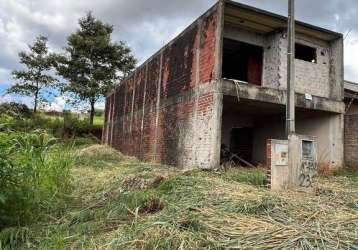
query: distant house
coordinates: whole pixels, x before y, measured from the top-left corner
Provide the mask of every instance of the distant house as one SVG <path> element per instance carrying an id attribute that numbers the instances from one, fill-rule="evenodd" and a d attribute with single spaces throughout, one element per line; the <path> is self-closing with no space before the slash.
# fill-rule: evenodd
<path id="1" fill-rule="evenodd" d="M 172 165 L 188 167 L 215 168 L 220 164 L 220 153 L 222 145 L 253 164 L 266 163 L 266 139 L 285 139 L 285 119 L 287 56 L 287 18 L 282 16 L 231 1 L 220 1 L 200 17 L 177 37 L 140 66 L 112 92 L 107 96 L 103 142 L 125 153 L 146 160 Z M 345 109 L 343 85 L 343 39 L 342 34 L 327 30 L 301 22 L 296 22 L 296 77 L 297 133 L 316 137 L 318 144 L 318 156 L 320 164 L 336 167 L 342 166 L 344 159 L 344 117 Z"/>

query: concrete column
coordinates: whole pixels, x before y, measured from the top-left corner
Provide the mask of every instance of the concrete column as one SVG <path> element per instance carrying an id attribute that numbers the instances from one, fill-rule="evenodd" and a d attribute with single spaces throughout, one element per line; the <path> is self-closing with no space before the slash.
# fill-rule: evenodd
<path id="1" fill-rule="evenodd" d="M 163 60 L 163 51 L 161 51 L 160 56 L 160 62 L 158 82 L 157 89 L 157 94 L 156 111 L 155 130 L 155 141 L 153 151 L 153 161 L 156 162 L 157 160 L 157 154 L 158 136 L 158 131 L 160 107 L 160 103 L 161 87 L 162 74 Z"/>

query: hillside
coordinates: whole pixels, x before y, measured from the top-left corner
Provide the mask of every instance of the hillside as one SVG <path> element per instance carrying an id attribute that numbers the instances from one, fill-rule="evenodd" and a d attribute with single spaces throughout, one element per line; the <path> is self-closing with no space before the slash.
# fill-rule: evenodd
<path id="1" fill-rule="evenodd" d="M 127 157 L 105 146 L 94 145 L 76 150 L 76 165 L 71 171 L 72 185 L 64 206 L 60 209 L 47 213 L 42 220 L 25 227 L 5 229 L 0 235 L 4 247 L 24 249 L 221 249 L 225 248 L 248 249 L 358 249 L 358 172 L 343 172 L 332 175 L 321 176 L 315 179 L 314 187 L 290 192 L 272 192 L 262 186 L 264 175 L 260 170 L 231 169 L 226 171 L 206 172 L 197 170 L 183 171 L 168 167 L 140 162 L 133 158 Z"/>

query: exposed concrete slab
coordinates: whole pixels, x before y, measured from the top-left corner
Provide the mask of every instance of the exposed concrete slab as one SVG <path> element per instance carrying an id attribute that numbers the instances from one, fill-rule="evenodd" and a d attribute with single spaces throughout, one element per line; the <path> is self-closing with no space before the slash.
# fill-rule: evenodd
<path id="1" fill-rule="evenodd" d="M 284 105 L 286 104 L 287 96 L 286 91 L 278 89 L 263 87 L 259 87 L 255 85 L 239 83 L 239 94 L 240 98 L 260 101 L 262 102 L 279 104 Z M 337 113 L 344 113 L 345 109 L 344 102 L 337 101 L 321 97 L 312 96 L 312 100 L 307 100 L 305 95 L 300 93 L 296 93 L 296 106 L 302 108 L 317 110 L 332 112 Z M 236 87 L 233 81 L 223 79 L 223 94 L 231 96 L 237 96 L 237 92 Z"/>

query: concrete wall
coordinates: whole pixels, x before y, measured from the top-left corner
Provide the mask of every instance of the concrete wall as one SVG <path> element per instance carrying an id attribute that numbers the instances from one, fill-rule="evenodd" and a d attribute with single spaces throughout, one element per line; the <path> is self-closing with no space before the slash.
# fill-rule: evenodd
<path id="1" fill-rule="evenodd" d="M 253 159 L 256 164 L 260 163 L 265 165 L 266 161 L 266 143 L 268 139 L 285 140 L 285 127 L 284 118 L 281 116 L 273 115 L 269 117 L 261 118 L 258 122 L 257 120 L 254 132 L 254 138 Z"/>
<path id="2" fill-rule="evenodd" d="M 353 115 L 358 114 L 358 105 L 356 104 L 352 104 L 347 111 L 346 115 Z"/>
<path id="3" fill-rule="evenodd" d="M 337 114 L 323 113 L 307 118 L 302 118 L 297 120 L 297 133 L 304 135 L 312 136 L 316 137 L 317 141 L 317 145 L 318 161 L 320 165 L 330 168 L 338 168 L 344 166 L 344 150 L 343 146 L 344 136 L 344 116 L 341 114 Z"/>
<path id="4" fill-rule="evenodd" d="M 343 115 L 330 113 L 318 112 L 306 118 L 298 117 L 296 124 L 297 134 L 312 136 L 316 138 L 317 142 L 318 161 L 320 165 L 330 168 L 335 168 L 342 167 L 344 163 L 343 146 Z M 272 139 L 285 140 L 285 120 L 284 115 L 273 115 L 261 117 L 251 115 L 231 115 L 232 119 L 225 118 L 225 105 L 224 107 L 223 120 L 222 143 L 224 143 L 228 146 L 230 146 L 230 132 L 233 127 L 253 127 L 253 164 L 265 164 L 266 160 L 266 143 L 268 139 Z M 355 149 L 358 149 L 358 131 L 356 128 L 350 136 L 351 140 L 349 145 L 355 145 Z M 358 125 L 358 119 L 355 120 L 352 126 Z"/>
<path id="5" fill-rule="evenodd" d="M 358 166 L 358 105 L 354 104 L 353 103 L 345 116 L 345 127 L 344 142 L 345 164 L 350 167 L 354 167 L 357 168 Z"/>
<path id="6" fill-rule="evenodd" d="M 296 92 L 303 93 L 308 93 L 317 96 L 330 98 L 330 69 L 331 65 L 330 56 L 330 45 L 326 42 L 311 38 L 298 34 L 297 35 L 296 42 L 315 48 L 317 52 L 317 61 L 316 63 L 295 59 L 295 78 Z M 281 64 L 279 70 L 280 88 L 286 89 L 287 83 L 287 53 L 286 55 L 288 41 L 284 32 L 280 39 L 280 50 Z"/>
<path id="7" fill-rule="evenodd" d="M 103 142 L 110 145 L 128 155 L 136 156 L 140 159 L 177 166 L 211 168 L 218 165 L 220 148 L 220 136 L 217 132 L 220 128 L 222 100 L 218 70 L 219 59 L 218 52 L 221 34 L 221 5 L 217 4 L 196 21 L 175 39 L 135 70 L 133 74 L 124 80 L 107 98 Z"/>
<path id="8" fill-rule="evenodd" d="M 225 105 L 224 107 L 224 111 L 222 117 L 222 119 L 221 144 L 225 144 L 228 148 L 230 148 L 231 136 L 231 130 L 234 128 L 238 128 L 253 127 L 254 125 L 254 120 L 252 116 L 250 117 L 251 116 L 238 115 L 233 112 L 226 112 L 225 109 Z"/>
<path id="9" fill-rule="evenodd" d="M 345 164 L 350 167 L 354 167 L 357 168 L 358 166 L 358 116 L 357 114 L 355 115 L 350 115 L 345 117 L 345 142 L 344 146 L 345 150 Z"/>
<path id="10" fill-rule="evenodd" d="M 343 41 L 340 39 L 329 43 L 319 39 L 315 39 L 301 34 L 297 34 L 295 42 L 316 48 L 317 52 L 317 62 L 315 63 L 295 59 L 296 85 L 296 92 L 304 94 L 306 93 L 325 98 L 341 101 L 343 97 Z M 283 89 L 287 89 L 287 82 L 286 78 L 287 74 L 287 36 L 285 32 L 279 31 L 268 34 L 260 34 L 227 24 L 225 24 L 224 37 L 264 47 L 263 79 L 262 86 Z"/>

